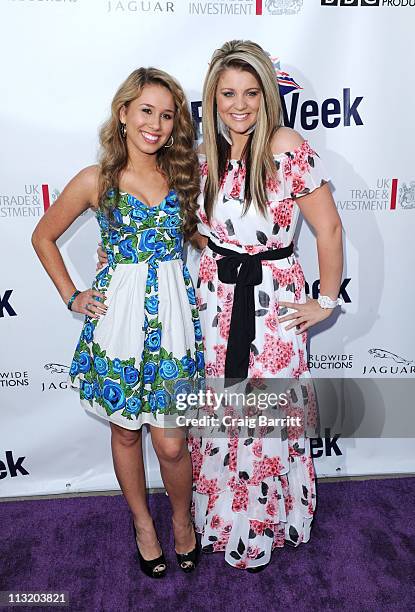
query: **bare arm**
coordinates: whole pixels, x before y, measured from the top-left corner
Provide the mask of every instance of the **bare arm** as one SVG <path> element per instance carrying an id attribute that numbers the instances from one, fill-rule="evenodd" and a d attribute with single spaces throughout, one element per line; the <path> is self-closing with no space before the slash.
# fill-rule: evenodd
<path id="1" fill-rule="evenodd" d="M 296 201 L 304 217 L 316 233 L 320 278 L 320 294 L 330 296 L 333 300 L 337 299 L 340 286 L 343 266 L 342 229 L 341 221 L 328 185 L 324 185 L 306 196 L 300 197 Z M 271 145 L 273 153 L 292 151 L 300 146 L 305 141 L 295 130 L 285 127 L 280 127 L 274 136 Z"/>
<path id="2" fill-rule="evenodd" d="M 32 244 L 41 262 L 57 289 L 66 304 L 77 288 L 70 277 L 56 243 L 59 238 L 83 212 L 96 203 L 97 195 L 97 167 L 91 166 L 83 170 L 70 181 L 56 201 L 48 210 L 39 222 L 32 235 Z M 92 299 L 94 296 L 104 298 L 102 294 L 88 290 L 77 297 L 73 305 L 73 310 L 87 314 L 103 312 L 105 307 Z"/>
<path id="3" fill-rule="evenodd" d="M 314 230 L 316 235 L 320 278 L 320 294 L 329 296 L 333 300 L 337 299 L 340 287 L 343 267 L 342 226 L 328 183 L 305 196 L 297 199 L 297 203 L 304 217 Z"/>
<path id="4" fill-rule="evenodd" d="M 342 228 L 340 219 L 328 185 L 326 183 L 309 194 L 297 199 L 297 203 L 306 220 L 311 224 L 316 236 L 320 278 L 320 295 L 325 295 L 334 300 L 338 298 L 343 266 Z M 287 306 L 295 311 L 280 318 L 280 322 L 290 322 L 286 330 L 296 327 L 296 334 L 301 333 L 313 325 L 329 317 L 332 313 L 332 309 L 321 308 L 317 300 L 308 298 L 306 304 L 298 304 L 287 302 L 280 302 L 280 305 Z"/>
<path id="5" fill-rule="evenodd" d="M 312 227 L 316 236 L 319 267 L 320 285 L 320 294 L 328 296 L 333 300 L 337 299 L 340 288 L 343 266 L 342 225 L 329 186 L 326 184 L 316 189 L 312 192 L 302 197 L 297 198 L 296 203 L 299 207 L 304 217 Z M 330 316 L 332 310 L 321 308 L 316 300 L 309 299 L 306 304 L 297 304 L 286 302 L 280 304 L 293 308 L 295 312 L 280 318 L 280 322 L 293 321 L 285 329 L 289 329 L 296 326 L 299 334 L 318 322 Z M 274 136 L 271 144 L 273 153 L 292 151 L 303 144 L 303 138 L 294 130 L 281 126 Z"/>

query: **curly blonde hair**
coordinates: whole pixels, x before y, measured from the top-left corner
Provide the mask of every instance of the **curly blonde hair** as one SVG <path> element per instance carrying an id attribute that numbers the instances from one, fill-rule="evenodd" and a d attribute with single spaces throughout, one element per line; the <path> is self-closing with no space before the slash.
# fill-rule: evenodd
<path id="1" fill-rule="evenodd" d="M 121 172 L 126 168 L 128 160 L 127 144 L 121 133 L 120 109 L 127 106 L 140 95 L 145 85 L 158 85 L 166 88 L 172 94 L 175 105 L 175 111 L 173 131 L 174 146 L 167 148 L 163 147 L 156 153 L 158 167 L 168 180 L 169 188 L 175 190 L 180 201 L 184 222 L 184 233 L 187 239 L 193 234 L 196 228 L 197 199 L 200 192 L 200 182 L 197 156 L 194 149 L 195 139 L 195 132 L 186 97 L 179 83 L 166 72 L 152 67 L 148 68 L 142 67 L 133 71 L 121 85 L 115 95 L 111 105 L 111 116 L 103 125 L 99 133 L 101 149 L 99 162 L 98 199 L 100 209 L 110 217 L 115 204 L 109 201 L 107 196 L 108 190 L 114 190 L 116 194 L 115 202 L 119 201 L 119 181 Z"/>

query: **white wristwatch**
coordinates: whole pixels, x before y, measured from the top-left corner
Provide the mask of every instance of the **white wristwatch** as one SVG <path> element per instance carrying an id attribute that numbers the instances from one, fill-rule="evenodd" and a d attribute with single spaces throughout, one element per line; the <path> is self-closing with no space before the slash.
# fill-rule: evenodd
<path id="1" fill-rule="evenodd" d="M 337 300 L 333 300 L 328 296 L 324 296 L 320 295 L 317 300 L 321 308 L 326 309 L 332 309 L 343 304 L 343 300 L 339 298 Z"/>

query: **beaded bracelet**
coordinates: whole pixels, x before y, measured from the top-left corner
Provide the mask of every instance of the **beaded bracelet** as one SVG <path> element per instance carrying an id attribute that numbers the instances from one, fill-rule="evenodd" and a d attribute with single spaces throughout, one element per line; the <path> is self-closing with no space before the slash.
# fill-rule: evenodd
<path id="1" fill-rule="evenodd" d="M 76 290 L 73 294 L 69 300 L 67 304 L 67 308 L 71 311 L 72 311 L 72 307 L 73 303 L 76 298 L 81 292 L 78 290 Z"/>

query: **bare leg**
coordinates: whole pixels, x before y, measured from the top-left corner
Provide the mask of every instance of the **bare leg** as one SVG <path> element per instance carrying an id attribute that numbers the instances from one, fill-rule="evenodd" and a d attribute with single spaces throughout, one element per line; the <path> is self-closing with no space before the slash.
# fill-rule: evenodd
<path id="1" fill-rule="evenodd" d="M 114 467 L 117 478 L 128 505 L 132 513 L 137 532 L 137 542 L 142 555 L 146 560 L 157 558 L 161 553 L 160 547 L 146 500 L 146 486 L 142 450 L 142 430 L 131 431 L 111 423 L 111 444 Z"/>
<path id="2" fill-rule="evenodd" d="M 190 514 L 192 478 L 192 471 L 190 455 L 188 451 L 184 431 L 179 429 L 176 430 L 176 435 L 167 434 L 163 428 L 151 427 L 152 442 L 160 464 L 161 475 L 171 503 L 173 514 L 173 527 L 176 552 L 181 553 L 187 553 L 195 548 L 195 537 Z"/>

